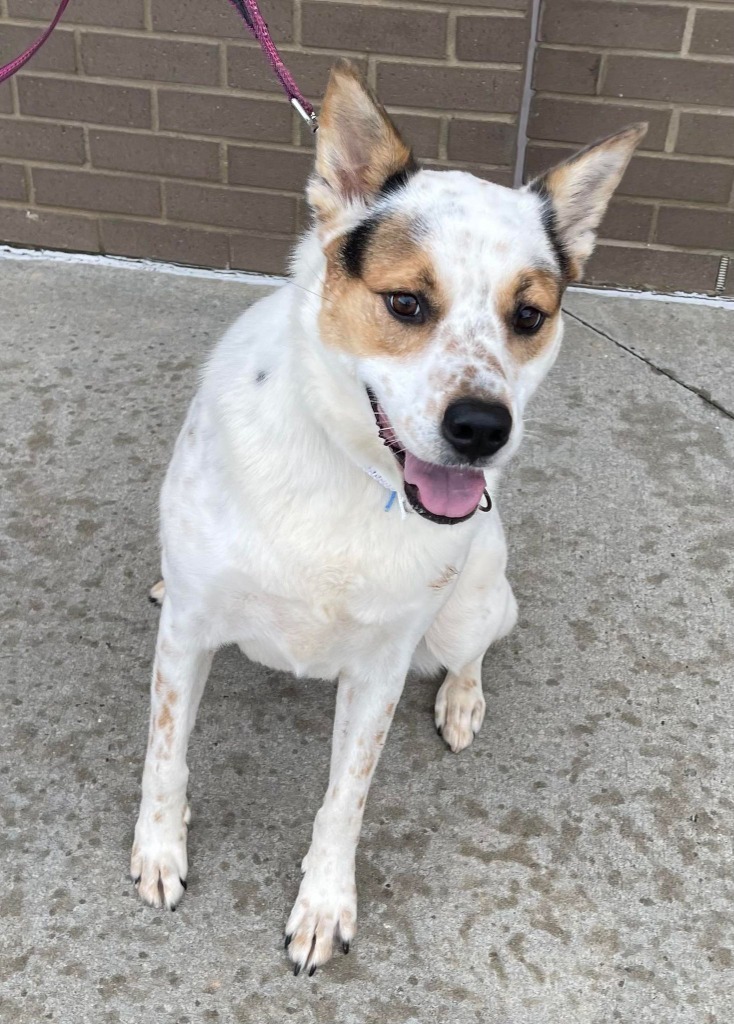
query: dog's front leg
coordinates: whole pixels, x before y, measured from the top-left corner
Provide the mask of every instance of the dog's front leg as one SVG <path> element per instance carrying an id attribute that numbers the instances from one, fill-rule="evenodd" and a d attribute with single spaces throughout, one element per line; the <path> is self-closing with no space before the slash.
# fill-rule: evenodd
<path id="1" fill-rule="evenodd" d="M 302 865 L 303 877 L 297 898 L 286 927 L 286 942 L 296 975 L 303 968 L 312 973 L 331 957 L 333 942 L 338 939 L 346 953 L 356 930 L 357 897 L 355 879 L 355 857 L 368 789 L 405 682 L 407 663 L 397 673 L 394 666 L 382 673 L 344 673 L 339 680 L 333 736 L 329 786 L 323 803 L 315 819 L 311 845 Z"/>
<path id="2" fill-rule="evenodd" d="M 188 868 L 187 853 L 187 827 L 190 817 L 187 799 L 188 770 L 186 760 L 188 741 L 212 660 L 212 653 L 196 642 L 194 632 L 174 617 L 170 602 L 167 596 L 163 602 L 152 681 L 149 738 L 142 783 L 142 797 L 131 858 L 131 873 L 142 899 L 153 906 L 174 909 L 184 893 Z"/>

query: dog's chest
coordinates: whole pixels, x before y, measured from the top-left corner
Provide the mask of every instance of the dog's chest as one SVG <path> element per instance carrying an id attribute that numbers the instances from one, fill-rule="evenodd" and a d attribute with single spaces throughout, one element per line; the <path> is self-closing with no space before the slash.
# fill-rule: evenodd
<path id="1" fill-rule="evenodd" d="M 219 616 L 228 640 L 234 640 L 251 659 L 301 675 L 336 677 L 348 664 L 373 658 L 378 651 L 403 646 L 412 635 L 417 643 L 450 593 L 461 569 L 459 552 L 452 550 L 451 555 L 420 557 L 398 559 L 376 555 L 356 557 L 354 552 L 310 560 L 306 557 L 282 566 L 279 576 L 229 569 Z"/>

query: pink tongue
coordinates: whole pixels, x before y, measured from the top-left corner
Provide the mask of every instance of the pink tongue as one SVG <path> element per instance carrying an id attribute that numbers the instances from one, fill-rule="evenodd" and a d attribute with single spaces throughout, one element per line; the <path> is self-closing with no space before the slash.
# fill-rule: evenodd
<path id="1" fill-rule="evenodd" d="M 465 470 L 426 463 L 406 451 L 405 455 L 404 476 L 405 481 L 417 487 L 419 500 L 424 507 L 433 514 L 453 518 L 460 518 L 473 513 L 480 501 L 486 485 L 484 474 L 476 470 Z"/>

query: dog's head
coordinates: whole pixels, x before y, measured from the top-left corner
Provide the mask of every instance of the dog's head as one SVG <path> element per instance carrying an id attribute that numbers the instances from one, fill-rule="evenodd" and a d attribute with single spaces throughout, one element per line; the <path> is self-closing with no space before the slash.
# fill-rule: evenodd
<path id="1" fill-rule="evenodd" d="M 636 124 L 586 149 L 518 191 L 495 185 L 464 172 L 418 170 L 410 151 L 382 107 L 349 64 L 334 69 L 320 116 L 315 171 L 307 192 L 316 217 L 316 233 L 325 258 L 318 322 L 320 339 L 349 371 L 365 399 L 360 410 L 375 442 L 387 446 L 402 469 L 406 496 L 416 510 L 438 522 L 459 522 L 475 513 L 485 486 L 483 470 L 503 466 L 520 444 L 524 405 L 556 358 L 562 332 L 560 305 L 565 285 L 580 278 L 605 208 L 647 126 Z"/>

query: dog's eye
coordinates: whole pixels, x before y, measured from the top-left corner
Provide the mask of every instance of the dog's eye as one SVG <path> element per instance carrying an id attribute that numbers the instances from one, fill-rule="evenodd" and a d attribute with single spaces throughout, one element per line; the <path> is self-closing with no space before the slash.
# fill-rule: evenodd
<path id="1" fill-rule="evenodd" d="M 546 318 L 545 314 L 539 310 L 531 306 L 521 306 L 516 310 L 513 320 L 513 326 L 518 333 L 525 334 L 533 334 L 537 332 L 543 324 Z"/>
<path id="2" fill-rule="evenodd" d="M 411 293 L 397 292 L 399 293 L 390 293 L 384 296 L 388 311 L 397 318 L 405 320 L 410 320 L 418 322 L 423 322 L 424 318 L 424 314 L 419 300 L 417 296 Z"/>

